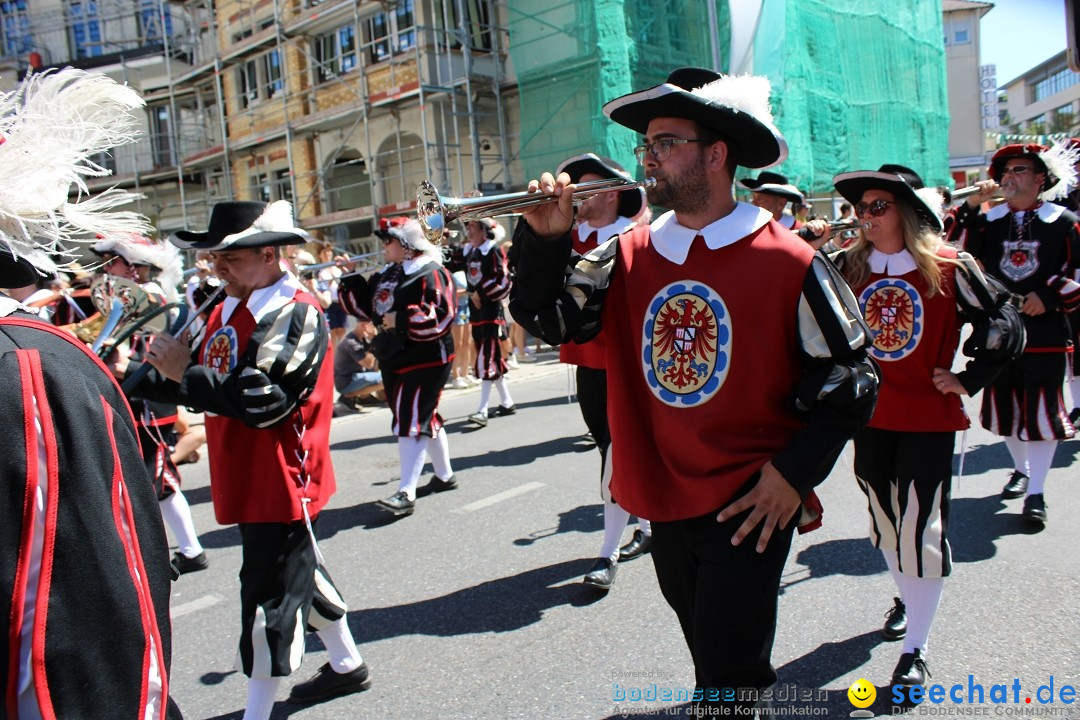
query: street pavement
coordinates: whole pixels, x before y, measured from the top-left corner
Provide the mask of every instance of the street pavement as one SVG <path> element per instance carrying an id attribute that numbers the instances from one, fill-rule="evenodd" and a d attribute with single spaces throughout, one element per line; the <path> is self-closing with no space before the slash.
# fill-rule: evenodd
<path id="1" fill-rule="evenodd" d="M 692 665 L 676 621 L 659 592 L 649 557 L 620 565 L 615 587 L 605 596 L 580 584 L 602 543 L 598 452 L 582 438 L 585 428 L 576 404 L 569 404 L 570 374 L 550 353 L 508 375 L 518 412 L 478 430 L 464 422 L 478 402 L 478 388 L 445 391 L 442 404 L 459 490 L 420 498 L 414 516 L 395 520 L 373 504 L 396 491 L 399 463 L 385 408 L 335 419 L 331 439 L 339 490 L 319 519 L 318 533 L 329 570 L 350 605 L 349 623 L 374 679 L 370 691 L 306 708 L 285 702 L 291 683 L 309 677 L 327 658 L 317 638 L 310 634 L 302 670 L 284 682 L 272 717 L 304 720 L 371 718 L 605 718 L 650 712 L 685 716 L 686 704 L 650 698 L 694 686 Z M 932 683 L 938 683 L 964 702 L 924 703 L 907 711 L 913 715 L 970 713 L 990 716 L 1080 718 L 1080 709 L 1060 702 L 1063 685 L 1080 685 L 1078 594 L 1080 527 L 1075 465 L 1080 439 L 1059 446 L 1047 487 L 1049 525 L 1038 533 L 1019 517 L 1022 500 L 1002 501 L 997 495 L 1012 469 L 1007 451 L 997 439 L 977 427 L 967 433 L 963 478 L 954 484 L 950 529 L 955 564 L 928 648 Z M 825 507 L 825 527 L 795 538 L 783 578 L 773 661 L 779 671 L 775 708 L 792 714 L 845 717 L 853 710 L 846 689 L 861 677 L 877 687 L 873 715 L 897 713 L 887 684 L 902 648 L 879 637 L 882 622 L 896 592 L 880 554 L 868 544 L 866 502 L 854 483 L 850 445 L 819 492 Z M 171 691 L 187 718 L 242 718 L 246 679 L 234 669 L 238 625 L 239 534 L 213 520 L 206 459 L 182 467 L 186 494 L 211 563 L 207 571 L 183 576 L 172 586 L 173 648 Z M 994 684 L 1008 685 L 1008 704 L 990 704 Z M 984 687 L 985 704 L 968 704 L 968 685 Z M 1048 689 L 1052 677 L 1055 704 L 1043 705 Z"/>

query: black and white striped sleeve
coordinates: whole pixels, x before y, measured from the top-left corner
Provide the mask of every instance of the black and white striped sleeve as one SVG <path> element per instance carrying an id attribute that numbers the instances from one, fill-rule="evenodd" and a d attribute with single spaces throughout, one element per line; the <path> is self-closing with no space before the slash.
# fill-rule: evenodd
<path id="1" fill-rule="evenodd" d="M 798 309 L 798 326 L 803 374 L 798 383 L 794 401 L 796 414 L 807 424 L 795 434 L 789 444 L 772 462 L 791 485 L 804 497 L 827 477 L 846 442 L 870 419 L 875 405 L 880 378 L 878 368 L 865 352 L 872 338 L 853 293 L 830 261 L 818 252 L 806 274 Z"/>
<path id="2" fill-rule="evenodd" d="M 238 419 L 255 428 L 273 427 L 286 420 L 314 388 L 327 353 L 329 335 L 326 323 L 319 309 L 307 303 L 294 302 L 269 315 L 258 324 L 237 367 L 222 377 L 203 365 L 193 365 L 188 368 L 180 384 L 181 398 L 207 411 Z"/>
<path id="3" fill-rule="evenodd" d="M 515 320 L 533 335 L 552 345 L 557 345 L 572 339 L 584 343 L 600 332 L 600 318 L 609 283 L 616 264 L 618 240 L 616 235 L 582 257 L 572 253 L 570 234 L 554 240 L 544 240 L 534 237 L 526 222 L 520 222 L 515 233 L 516 260 L 514 288 L 511 295 L 510 310 Z"/>

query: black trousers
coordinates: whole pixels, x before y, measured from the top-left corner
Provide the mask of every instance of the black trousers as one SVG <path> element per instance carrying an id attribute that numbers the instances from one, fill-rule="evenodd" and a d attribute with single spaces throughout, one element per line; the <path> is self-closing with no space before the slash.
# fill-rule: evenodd
<path id="1" fill-rule="evenodd" d="M 780 579 L 790 547 L 795 524 L 794 519 L 785 530 L 776 529 L 763 554 L 755 551 L 760 530 L 755 530 L 736 547 L 731 544 L 731 538 L 750 513 L 745 512 L 723 523 L 716 522 L 717 509 L 698 517 L 677 521 L 652 523 L 653 541 L 652 555 L 661 591 L 677 615 L 695 666 L 696 686 L 704 690 L 704 704 L 751 707 L 755 704 L 753 699 L 739 700 L 739 688 L 760 690 L 775 683 L 777 675 L 771 664 L 771 654 L 775 633 Z M 727 689 L 734 690 L 734 700 L 710 702 L 710 688 L 724 696 Z M 757 481 L 756 474 L 740 492 L 747 492 Z"/>
<path id="2" fill-rule="evenodd" d="M 603 478 L 603 469 L 611 439 L 607 415 L 607 392 L 606 371 L 577 365 L 576 374 L 577 393 L 580 411 L 587 427 L 594 439 L 602 457 L 601 476 Z"/>

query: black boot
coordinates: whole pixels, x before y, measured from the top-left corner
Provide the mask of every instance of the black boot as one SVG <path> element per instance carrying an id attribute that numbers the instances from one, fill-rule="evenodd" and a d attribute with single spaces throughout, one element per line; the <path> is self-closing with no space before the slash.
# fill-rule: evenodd
<path id="1" fill-rule="evenodd" d="M 1024 505 L 1022 513 L 1023 517 L 1036 523 L 1044 525 L 1047 521 L 1047 512 L 1043 493 L 1028 495 L 1024 501 Z"/>

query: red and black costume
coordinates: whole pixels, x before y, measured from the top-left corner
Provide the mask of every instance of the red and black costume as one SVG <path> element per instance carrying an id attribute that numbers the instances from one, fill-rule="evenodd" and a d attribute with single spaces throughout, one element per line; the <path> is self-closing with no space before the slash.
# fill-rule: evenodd
<path id="1" fill-rule="evenodd" d="M 1033 441 L 1071 438 L 1076 433 L 1064 409 L 1061 385 L 1065 378 L 1067 353 L 1072 352 L 1067 314 L 1080 307 L 1080 285 L 1074 280 L 1080 266 L 1080 232 L 1075 214 L 1058 205 L 1043 201 L 1030 211 L 1012 211 L 1007 204 L 1000 205 L 983 214 L 964 203 L 957 208 L 949 239 L 962 241 L 966 250 L 981 263 L 987 273 L 995 277 L 1011 292 L 1022 296 L 1034 291 L 1047 310 L 1039 316 L 1022 315 L 1028 343 L 1024 354 L 1007 367 L 983 396 L 981 419 L 983 427 L 999 435 Z"/>
<path id="2" fill-rule="evenodd" d="M 180 717 L 177 709 L 168 702 L 168 678 L 171 655 L 169 600 L 171 570 L 158 505 L 142 463 L 133 418 L 122 393 L 103 365 L 80 343 L 34 317 L 14 311 L 14 303 L 0 295 L 0 372 L 4 378 L 4 402 L 0 403 L 0 424 L 7 437 L 0 496 L 0 546 L 10 550 L 0 557 L 0 676 L 5 678 L 4 717 L 113 718 Z"/>
<path id="3" fill-rule="evenodd" d="M 378 359 L 388 402 L 393 413 L 392 430 L 398 437 L 436 436 L 444 423 L 437 409 L 443 386 L 448 379 L 454 355 L 453 339 L 450 333 L 457 305 L 455 288 L 449 271 L 426 256 L 420 255 L 401 264 L 388 264 L 368 279 L 359 274 L 343 275 L 339 293 L 345 310 L 354 316 L 370 318 L 381 332 L 372 343 L 372 351 Z M 383 317 L 386 313 L 395 315 L 394 329 L 383 328 Z"/>
<path id="4" fill-rule="evenodd" d="M 870 417 L 876 392 L 876 371 L 864 352 L 868 334 L 849 289 L 825 258 L 777 224 L 766 211 L 740 202 L 731 213 L 698 232 L 679 225 L 672 212 L 612 239 L 582 259 L 572 258 L 570 235 L 554 240 L 538 240 L 523 221 L 514 242 L 520 249 L 512 313 L 527 330 L 553 344 L 588 340 L 604 326 L 609 383 L 608 414 L 611 431 L 612 496 L 629 512 L 653 520 L 653 552 L 661 590 L 678 615 L 695 663 L 698 687 L 766 687 L 777 679 L 769 660 L 775 627 L 778 589 L 794 526 L 776 532 L 761 555 L 751 539 L 732 547 L 730 539 L 745 513 L 722 524 L 715 521 L 716 512 L 754 485 L 761 466 L 770 461 L 804 499 L 804 524 L 820 520 L 820 508 L 812 489 L 826 478 L 847 439 Z M 769 292 L 761 292 L 763 272 L 769 273 Z"/>
<path id="5" fill-rule="evenodd" d="M 136 391 L 154 399 L 169 398 L 205 411 L 212 494 L 216 518 L 220 524 L 239 523 L 243 547 L 241 576 L 242 632 L 239 655 L 245 676 L 260 678 L 287 676 L 300 666 L 303 638 L 300 622 L 317 631 L 344 616 L 347 608 L 322 565 L 316 562 L 316 548 L 305 520 L 313 521 L 336 489 L 328 442 L 333 401 L 333 370 L 327 325 L 317 301 L 288 273 L 271 286 L 253 291 L 244 304 L 231 296 L 215 308 L 181 382 L 172 382 L 152 370 Z"/>
<path id="6" fill-rule="evenodd" d="M 465 257 L 468 294 L 477 293 L 480 298 L 480 306 L 470 305 L 470 318 L 472 335 L 476 348 L 476 377 L 481 380 L 497 380 L 507 371 L 500 344 L 500 334 L 505 323 L 501 301 L 509 295 L 512 285 L 506 254 L 493 239 L 489 239 L 479 246 L 469 248 Z"/>

